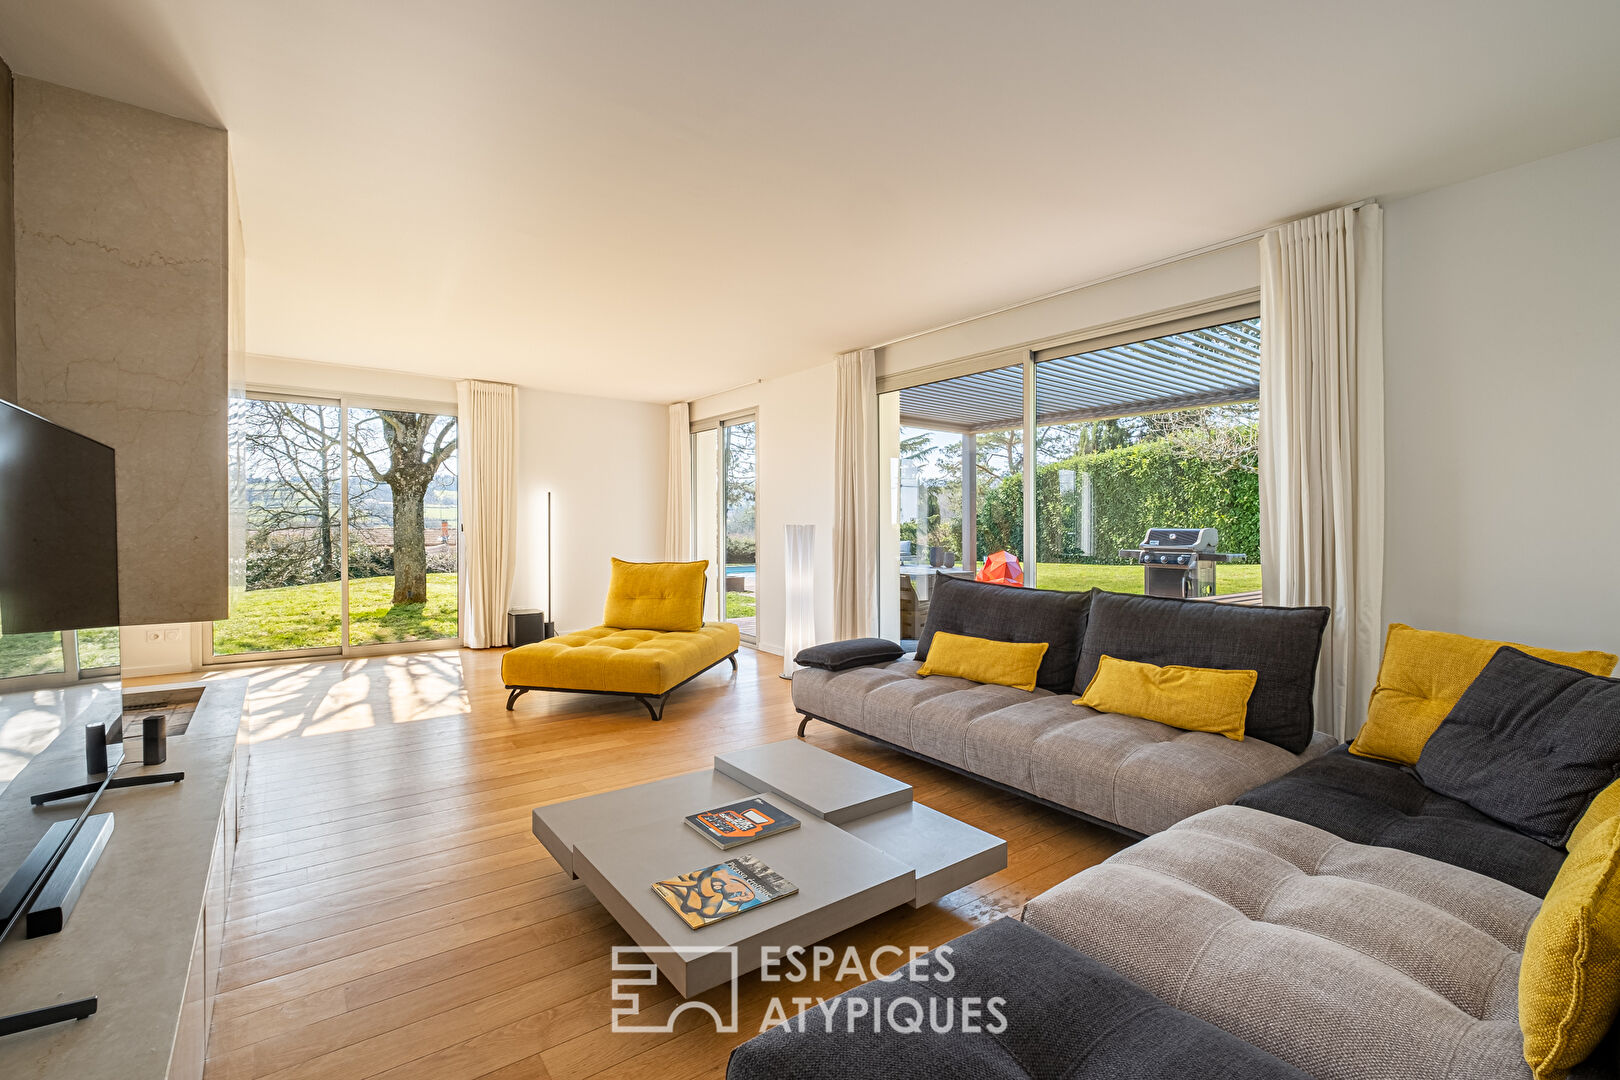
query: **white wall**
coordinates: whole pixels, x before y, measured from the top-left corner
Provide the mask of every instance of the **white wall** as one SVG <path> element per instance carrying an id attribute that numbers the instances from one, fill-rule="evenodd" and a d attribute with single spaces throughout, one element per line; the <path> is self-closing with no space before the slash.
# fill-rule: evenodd
<path id="1" fill-rule="evenodd" d="M 817 641 L 833 640 L 832 556 L 833 490 L 833 441 L 836 377 L 831 358 L 823 365 L 692 402 L 691 416 L 695 420 L 731 415 L 754 408 L 758 414 L 756 522 L 758 540 L 757 631 L 760 649 L 780 655 L 784 634 L 783 525 L 808 524 L 815 525 L 815 600 Z"/>
<path id="2" fill-rule="evenodd" d="M 901 341 L 879 350 L 878 369 L 881 377 L 966 357 L 1066 338 L 1078 338 L 1105 327 L 1187 305 L 1259 289 L 1259 251 L 1257 243 L 1243 243 L 1130 274 Z"/>
<path id="3" fill-rule="evenodd" d="M 1611 563 L 1610 546 L 1620 533 L 1615 416 L 1620 408 L 1620 145 L 1619 139 L 1387 204 L 1385 326 L 1387 438 L 1386 620 L 1557 647 L 1620 650 L 1620 575 Z M 1438 541 L 1445 557 L 1426 559 Z"/>
<path id="4" fill-rule="evenodd" d="M 639 561 L 662 559 L 667 477 L 667 407 L 660 405 L 545 392 L 520 389 L 518 569 L 513 592 L 513 607 L 545 608 L 545 492 L 552 492 L 554 618 L 561 632 L 600 624 L 610 573 L 610 557 Z"/>
<path id="5" fill-rule="evenodd" d="M 666 407 L 519 388 L 518 559 L 512 607 L 544 607 L 545 597 L 544 494 L 554 492 L 555 619 L 562 630 L 599 624 L 612 555 L 635 560 L 661 558 L 664 522 L 666 469 Z M 245 375 L 250 389 L 300 390 L 317 395 L 351 395 L 455 406 L 454 380 L 250 354 Z M 130 676 L 188 672 L 200 665 L 210 623 L 124 628 L 121 637 L 123 671 Z"/>

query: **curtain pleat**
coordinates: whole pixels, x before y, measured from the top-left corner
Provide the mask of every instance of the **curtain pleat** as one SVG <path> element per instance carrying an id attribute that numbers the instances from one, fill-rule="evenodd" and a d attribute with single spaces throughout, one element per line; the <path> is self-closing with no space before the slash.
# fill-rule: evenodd
<path id="1" fill-rule="evenodd" d="M 1382 622 L 1384 480 L 1381 209 L 1371 205 L 1331 211 L 1272 229 L 1261 239 L 1261 537 L 1265 603 L 1328 606 L 1332 612 L 1323 646 L 1316 701 L 1317 726 L 1343 739 L 1354 735 L 1362 723 L 1380 657 Z"/>
<path id="2" fill-rule="evenodd" d="M 688 402 L 677 402 L 669 406 L 668 427 L 668 475 L 664 558 L 669 561 L 688 561 L 692 556 L 692 479 L 690 411 Z"/>
<path id="3" fill-rule="evenodd" d="M 464 379 L 457 384 L 459 419 L 458 445 L 460 500 L 462 510 L 461 603 L 460 622 L 462 641 L 469 648 L 499 647 L 508 644 L 507 617 L 515 568 L 516 533 L 517 393 L 513 385 Z"/>
<path id="4" fill-rule="evenodd" d="M 835 634 L 838 640 L 873 635 L 877 620 L 876 571 L 878 537 L 876 528 L 875 479 L 877 445 L 875 351 L 867 349 L 837 357 L 837 399 L 835 441 L 834 586 Z"/>

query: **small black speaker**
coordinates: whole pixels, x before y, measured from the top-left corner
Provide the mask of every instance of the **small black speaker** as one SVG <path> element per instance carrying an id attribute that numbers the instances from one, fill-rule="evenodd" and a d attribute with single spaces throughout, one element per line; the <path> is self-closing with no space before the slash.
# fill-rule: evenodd
<path id="1" fill-rule="evenodd" d="M 142 725 L 143 738 L 142 743 L 142 764 L 148 766 L 164 762 L 167 755 L 167 734 L 166 730 L 167 718 L 163 715 L 154 715 L 143 718 Z"/>
<path id="2" fill-rule="evenodd" d="M 89 775 L 94 776 L 105 774 L 108 770 L 107 737 L 105 724 L 98 722 L 85 723 L 86 770 Z"/>
<path id="3" fill-rule="evenodd" d="M 517 646 L 543 641 L 549 636 L 544 612 L 534 609 L 510 610 L 508 616 L 508 636 L 510 645 Z"/>

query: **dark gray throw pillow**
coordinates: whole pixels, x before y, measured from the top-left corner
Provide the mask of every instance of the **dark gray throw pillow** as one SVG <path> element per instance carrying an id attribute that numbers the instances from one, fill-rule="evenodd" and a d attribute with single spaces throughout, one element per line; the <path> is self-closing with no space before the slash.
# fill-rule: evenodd
<path id="1" fill-rule="evenodd" d="M 1258 677 L 1248 705 L 1244 734 L 1300 754 L 1314 736 L 1313 696 L 1322 635 L 1331 611 L 1324 607 L 1258 607 L 1209 601 L 1126 595 L 1098 590 L 1093 597 L 1087 630 L 1074 682 L 1074 691 L 1084 693 L 1103 655 L 1143 663 L 1257 671 Z"/>
<path id="2" fill-rule="evenodd" d="M 1059 694 L 1070 690 L 1086 627 L 1091 593 L 1032 589 L 942 577 L 936 579 L 927 621 L 914 658 L 925 661 L 934 635 L 940 631 L 998 641 L 1022 643 L 1045 642 L 1049 645 L 1037 672 L 1036 686 Z"/>
<path id="3" fill-rule="evenodd" d="M 891 662 L 904 654 L 903 648 L 897 643 L 879 638 L 859 638 L 816 645 L 802 650 L 795 656 L 794 661 L 801 666 L 836 671 L 862 666 Z"/>
<path id="4" fill-rule="evenodd" d="M 1429 789 L 1456 799 L 1526 835 L 1553 846 L 1563 846 L 1592 798 L 1620 775 L 1620 679 L 1600 677 L 1504 647 L 1498 650 L 1424 746 L 1415 770 Z"/>

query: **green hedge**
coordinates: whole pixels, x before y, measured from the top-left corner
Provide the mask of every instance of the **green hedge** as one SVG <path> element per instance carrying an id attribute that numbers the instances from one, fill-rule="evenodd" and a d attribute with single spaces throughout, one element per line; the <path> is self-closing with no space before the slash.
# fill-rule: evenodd
<path id="1" fill-rule="evenodd" d="M 1220 533 L 1220 550 L 1259 559 L 1258 510 L 1258 476 L 1251 468 L 1221 468 L 1161 439 L 1039 466 L 1036 473 L 1037 537 L 1040 562 L 1118 562 L 1117 550 L 1136 546 L 1150 527 L 1216 527 Z M 978 547 L 981 556 L 1004 548 L 1022 556 L 1022 481 L 1018 476 L 979 488 Z M 1092 475 L 1094 557 L 1081 556 L 1076 537 L 1080 476 L 1085 471 Z M 1061 490 L 1061 470 L 1074 470 L 1074 491 L 1065 495 Z"/>

